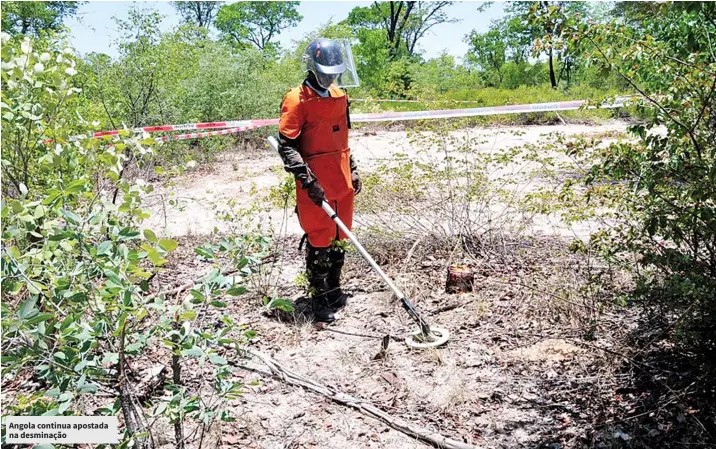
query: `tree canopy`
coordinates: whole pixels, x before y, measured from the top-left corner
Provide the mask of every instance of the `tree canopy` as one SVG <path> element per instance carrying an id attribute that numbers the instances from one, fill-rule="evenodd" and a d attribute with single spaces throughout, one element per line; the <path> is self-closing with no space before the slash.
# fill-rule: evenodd
<path id="1" fill-rule="evenodd" d="M 66 18 L 75 15 L 79 7 L 86 2 L 74 1 L 7 1 L 2 4 L 1 12 L 2 18 L 2 30 L 7 33 L 39 36 L 48 32 L 59 30 Z"/>
<path id="2" fill-rule="evenodd" d="M 217 12 L 222 4 L 216 1 L 175 1 L 171 3 L 173 6 L 181 16 L 184 22 L 207 28 L 212 24 Z"/>
<path id="3" fill-rule="evenodd" d="M 244 47 L 248 45 L 253 45 L 262 50 L 275 46 L 274 39 L 285 29 L 295 26 L 303 17 L 296 11 L 300 2 L 280 2 L 246 1 L 223 6 L 219 9 L 216 19 L 216 26 L 226 40 L 237 46 Z"/>

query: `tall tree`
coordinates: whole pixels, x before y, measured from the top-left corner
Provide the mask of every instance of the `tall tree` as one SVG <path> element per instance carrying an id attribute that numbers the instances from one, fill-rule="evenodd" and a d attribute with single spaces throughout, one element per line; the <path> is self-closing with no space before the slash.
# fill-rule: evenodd
<path id="1" fill-rule="evenodd" d="M 404 40 L 409 56 L 414 55 L 417 42 L 432 28 L 436 25 L 444 23 L 454 23 L 459 20 L 448 18 L 445 8 L 453 3 L 449 1 L 431 1 L 429 2 L 417 2 L 417 6 L 413 8 L 411 16 L 404 30 Z"/>
<path id="2" fill-rule="evenodd" d="M 200 27 L 208 28 L 212 23 L 221 4 L 220 2 L 212 1 L 173 1 L 172 5 L 182 17 L 185 22 L 198 25 Z"/>
<path id="3" fill-rule="evenodd" d="M 568 77 L 571 72 L 573 60 L 570 56 L 569 44 L 563 34 L 568 25 L 584 16 L 588 7 L 585 2 L 554 1 L 542 0 L 534 2 L 511 2 L 506 9 L 510 20 L 517 20 L 528 26 L 528 33 L 534 41 L 534 53 L 539 54 L 546 54 L 548 61 L 550 81 L 553 88 L 557 87 L 559 80 L 556 74 L 556 59 L 564 63 L 563 69 L 560 73 Z"/>
<path id="4" fill-rule="evenodd" d="M 72 1 L 8 1 L 2 3 L 1 14 L 1 20 L 2 30 L 11 35 L 15 34 L 32 35 L 39 36 L 44 33 L 60 29 L 65 18 L 70 17 L 76 14 L 78 8 L 86 2 Z"/>
<path id="5" fill-rule="evenodd" d="M 222 34 L 224 38 L 236 45 L 241 46 L 253 45 L 262 50 L 274 45 L 272 40 L 284 30 L 294 26 L 304 18 L 298 13 L 297 8 L 300 2 L 286 2 L 246 1 L 222 6 L 218 12 L 215 23 L 217 28 Z"/>
<path id="6" fill-rule="evenodd" d="M 414 56 L 417 42 L 434 26 L 443 23 L 456 21 L 447 17 L 445 8 L 453 3 L 448 1 L 426 2 L 402 1 L 376 2 L 369 7 L 357 7 L 350 12 L 346 22 L 353 27 L 357 33 L 360 28 L 379 29 L 384 30 L 391 57 L 398 57 L 405 53 L 409 56 Z"/>
<path id="7" fill-rule="evenodd" d="M 500 85 L 503 80 L 502 68 L 506 61 L 507 46 L 500 29 L 494 25 L 487 33 L 478 33 L 474 31 L 466 38 L 469 45 L 469 49 L 467 59 L 468 63 L 478 65 L 483 71 L 494 71 L 498 76 Z"/>

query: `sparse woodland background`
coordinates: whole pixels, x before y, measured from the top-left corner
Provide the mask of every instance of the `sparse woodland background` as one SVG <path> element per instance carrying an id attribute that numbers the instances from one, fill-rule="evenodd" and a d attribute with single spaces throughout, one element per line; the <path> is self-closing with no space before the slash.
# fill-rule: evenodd
<path id="1" fill-rule="evenodd" d="M 716 319 L 716 4 L 706 2 L 634 3 L 540 2 L 510 2 L 503 17 L 486 32 L 466 35 L 469 51 L 460 63 L 447 53 L 427 60 L 419 50 L 433 25 L 453 21 L 449 2 L 383 2 L 355 8 L 343 22 L 325 24 L 288 49 L 277 44 L 277 35 L 301 21 L 296 2 L 173 2 L 184 24 L 167 33 L 157 31 L 161 15 L 137 5 L 127 17 L 117 19 L 119 57 L 96 53 L 79 56 L 69 47 L 63 20 L 76 13 L 81 2 L 2 2 L 2 386 L 29 376 L 36 387 L 4 404 L 7 414 L 120 413 L 126 426 L 124 445 L 152 446 L 147 432 L 155 415 L 169 419 L 180 448 L 193 437 L 198 442 L 213 422 L 235 420 L 225 404 L 242 394 L 243 383 L 232 376 L 232 359 L 244 356 L 243 347 L 257 335 L 237 318 L 223 313 L 220 325 L 205 326 L 202 317 L 226 309 L 227 302 L 258 294 L 265 309 L 292 310 L 291 301 L 263 289 L 255 281 L 272 252 L 272 234 L 252 221 L 253 209 L 226 215 L 238 231 L 196 243 L 193 254 L 212 265 L 183 302 L 167 300 L 172 296 L 154 283 L 183 242 L 160 236 L 141 225 L 150 216 L 144 204 L 156 185 L 166 185 L 231 148 L 261 147 L 267 131 L 158 145 L 153 139 L 124 130 L 118 138 L 70 141 L 70 136 L 102 130 L 161 124 L 276 117 L 283 94 L 301 81 L 300 56 L 311 38 L 351 38 L 362 86 L 349 92 L 352 98 L 419 100 L 415 103 L 353 103 L 353 111 L 442 109 L 582 99 L 600 101 L 619 95 L 634 95 L 631 106 L 617 111 L 597 110 L 484 118 L 413 126 L 446 139 L 449 129 L 516 124 L 555 123 L 563 119 L 591 123 L 617 118 L 630 121 L 628 137 L 605 146 L 594 140 L 557 141 L 549 148 L 567 156 L 584 171 L 578 176 L 560 177 L 559 188 L 533 193 L 521 206 L 532 212 L 560 215 L 566 222 L 598 218 L 609 224 L 569 246 L 573 253 L 608 268 L 594 273 L 587 288 L 594 288 L 616 271 L 628 274 L 628 289 L 601 297 L 583 321 L 585 342 L 594 337 L 603 309 L 615 310 L 648 324 L 641 343 L 658 339 L 664 351 L 641 363 L 656 369 L 658 360 L 689 360 L 690 366 L 674 363 L 686 392 L 702 399 L 703 408 L 684 416 L 700 416 L 696 432 L 683 432 L 680 441 L 714 444 Z M 472 223 L 464 213 L 490 193 L 503 200 L 480 170 L 502 160 L 472 160 L 474 165 L 439 166 L 410 161 L 365 175 L 366 195 L 357 205 L 367 214 L 404 199 L 408 216 L 412 202 L 450 199 L 455 232 L 438 237 L 475 255 L 476 242 L 490 245 L 490 230 Z M 171 370 L 160 393 L 138 399 L 129 384 L 128 361 L 157 346 L 165 349 Z M 189 361 L 211 367 L 210 395 L 191 393 L 181 382 Z M 432 155 L 441 145 L 417 139 L 415 145 Z M 111 397 L 110 405 L 92 410 L 92 397 Z M 192 430 L 182 427 L 188 418 L 199 424 Z M 292 189 L 272 192 L 278 201 Z M 559 168 L 543 164 L 546 177 Z M 426 212 L 445 218 L 446 209 Z M 467 107 L 452 100 L 475 101 Z M 682 397 L 672 390 L 666 399 Z"/>

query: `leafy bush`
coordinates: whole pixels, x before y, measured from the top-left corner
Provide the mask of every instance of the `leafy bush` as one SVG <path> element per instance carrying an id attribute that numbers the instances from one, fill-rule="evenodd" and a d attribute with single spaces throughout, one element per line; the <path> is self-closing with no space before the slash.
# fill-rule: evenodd
<path id="1" fill-rule="evenodd" d="M 639 288 L 635 292 L 664 319 L 678 323 L 678 329 L 695 342 L 709 346 L 716 340 L 716 189 L 716 43 L 716 5 L 708 3 L 660 4 L 656 16 L 645 18 L 637 28 L 616 23 L 585 27 L 574 37 L 590 44 L 591 61 L 616 74 L 641 94 L 638 104 L 646 121 L 629 128 L 636 142 L 623 141 L 612 145 L 600 154 L 601 161 L 593 167 L 590 182 L 611 181 L 629 186 L 618 207 L 619 226 L 595 237 L 610 259 L 631 265 L 630 253 L 641 255 L 635 271 Z"/>
<path id="2" fill-rule="evenodd" d="M 251 333 L 225 316 L 219 329 L 199 327 L 208 310 L 226 308 L 225 297 L 243 295 L 246 281 L 256 270 L 269 245 L 266 238 L 253 234 L 226 239 L 209 252 L 198 253 L 215 265 L 190 291 L 190 301 L 174 303 L 165 301 L 167 293 L 149 294 L 149 282 L 163 267 L 179 242 L 157 236 L 149 229 L 140 232 L 140 223 L 150 215 L 142 207 L 143 198 L 153 186 L 139 180 L 132 182 L 122 176 L 125 161 L 133 159 L 141 166 L 153 164 L 156 140 L 124 132 L 116 139 L 69 139 L 79 130 L 89 134 L 91 126 L 78 118 L 78 107 L 71 97 L 82 92 L 71 84 L 76 71 L 70 51 L 58 51 L 52 43 L 44 53 L 34 52 L 31 40 L 12 41 L 3 35 L 2 62 L 2 101 L 3 171 L 14 176 L 3 188 L 11 193 L 2 200 L 2 276 L 3 378 L 29 373 L 40 383 L 41 393 L 15 398 L 12 412 L 50 415 L 123 413 L 128 438 L 140 447 L 145 446 L 144 432 L 151 431 L 137 407 L 136 392 L 128 385 L 127 359 L 141 355 L 145 348 L 163 348 L 171 355 L 173 374 L 169 397 L 154 398 L 156 414 L 169 416 L 179 427 L 187 415 L 209 426 L 215 419 L 232 420 L 222 407 L 240 391 L 241 383 L 231 380 L 231 369 L 221 352 L 235 350 Z M 181 381 L 181 366 L 193 359 L 212 365 L 216 399 L 208 403 L 191 394 Z M 103 391 L 118 399 L 113 406 L 84 411 L 82 397 Z M 227 270 L 236 271 L 234 276 L 225 275 Z"/>

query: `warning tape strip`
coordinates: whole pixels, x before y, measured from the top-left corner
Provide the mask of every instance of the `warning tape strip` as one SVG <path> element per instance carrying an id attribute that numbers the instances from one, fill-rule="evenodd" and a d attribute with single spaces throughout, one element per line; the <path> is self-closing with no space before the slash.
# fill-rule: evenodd
<path id="1" fill-rule="evenodd" d="M 236 133 L 258 128 L 258 126 L 252 125 L 248 125 L 250 126 L 245 126 L 225 129 L 216 131 L 203 132 L 199 133 L 191 133 L 169 136 L 163 136 L 155 138 L 156 141 L 163 141 L 184 140 L 200 138 L 214 136 L 230 134 Z"/>
<path id="2" fill-rule="evenodd" d="M 632 97 L 617 97 L 614 102 L 600 104 L 599 106 L 591 105 L 585 100 L 514 105 L 473 108 L 415 111 L 351 114 L 351 122 L 364 122 L 399 121 L 431 119 L 457 118 L 492 115 L 577 110 L 583 108 L 592 109 L 601 108 L 606 109 L 624 107 Z M 278 125 L 280 119 L 256 119 L 250 120 L 211 122 L 153 126 L 133 128 L 134 133 L 166 132 L 183 130 L 220 129 L 230 130 L 230 132 L 191 133 L 172 136 L 164 136 L 157 139 L 162 141 L 191 139 L 216 135 L 229 134 L 264 127 Z M 120 130 L 96 132 L 89 137 L 98 138 L 106 136 L 115 136 L 120 134 Z M 85 139 L 89 136 L 80 135 L 71 137 L 71 141 Z M 42 143 L 52 142 L 49 140 Z"/>
<path id="3" fill-rule="evenodd" d="M 378 103 L 382 102 L 389 103 L 464 103 L 469 104 L 482 102 L 484 100 L 450 100 L 446 99 L 442 100 L 420 100 L 398 99 L 355 99 L 351 98 L 350 101 L 353 102 L 374 102 Z"/>
<path id="4" fill-rule="evenodd" d="M 447 118 L 456 118 L 491 115 L 542 112 L 551 112 L 571 110 L 577 110 L 585 106 L 590 109 L 594 109 L 598 106 L 587 106 L 589 102 L 582 100 L 574 100 L 576 101 L 544 103 L 521 105 L 514 105 L 476 108 L 423 111 L 416 111 L 394 112 L 370 114 L 361 114 L 351 115 L 351 121 L 360 122 L 394 121 Z M 624 101 L 614 101 L 616 102 L 601 105 L 598 107 L 605 108 L 616 108 L 624 106 Z"/>

